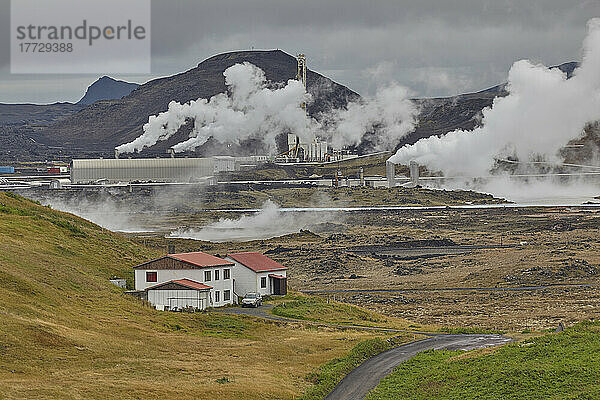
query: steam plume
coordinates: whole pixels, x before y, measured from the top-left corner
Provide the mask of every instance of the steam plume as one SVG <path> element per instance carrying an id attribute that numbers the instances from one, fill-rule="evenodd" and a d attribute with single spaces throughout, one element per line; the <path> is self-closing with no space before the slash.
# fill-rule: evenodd
<path id="1" fill-rule="evenodd" d="M 215 242 L 238 241 L 245 241 L 267 239 L 297 232 L 325 222 L 339 221 L 340 217 L 332 213 L 311 213 L 307 212 L 297 213 L 283 213 L 276 204 L 267 199 L 259 213 L 251 215 L 244 215 L 237 219 L 222 218 L 216 222 L 199 229 L 182 229 L 172 232 L 168 237 L 199 240 Z"/>
<path id="2" fill-rule="evenodd" d="M 275 138 L 282 133 L 293 133 L 308 142 L 316 137 L 329 137 L 336 148 L 359 144 L 365 133 L 371 133 L 375 147 L 382 150 L 392 148 L 398 139 L 413 130 L 416 121 L 417 109 L 413 102 L 408 100 L 408 90 L 395 84 L 378 92 L 376 96 L 348 104 L 347 108 L 333 111 L 324 117 L 328 129 L 323 128 L 319 122 L 309 117 L 300 106 L 303 102 L 310 102 L 311 97 L 300 82 L 293 80 L 278 88 L 270 88 L 262 70 L 252 64 L 245 62 L 228 68 L 224 71 L 225 81 L 229 94 L 223 93 L 214 96 L 208 100 L 200 99 L 184 104 L 171 101 L 167 111 L 151 117 L 143 127 L 144 133 L 133 141 L 117 147 L 119 153 L 138 152 L 170 138 L 185 124 L 193 119 L 194 125 L 190 138 L 172 147 L 177 152 L 191 151 L 202 145 L 211 137 L 222 143 L 236 143 L 251 138 L 260 139 L 271 148 L 275 149 Z"/>
<path id="3" fill-rule="evenodd" d="M 329 118 L 329 123 L 333 126 L 328 133 L 334 147 L 339 148 L 349 145 L 356 145 L 360 144 L 366 132 L 376 132 L 374 147 L 379 150 L 393 149 L 399 139 L 414 130 L 418 113 L 416 105 L 408 97 L 410 92 L 405 88 L 394 83 L 389 86 L 378 91 L 374 97 L 363 99 L 357 102 L 350 102 L 346 109 L 340 109 L 333 111 Z"/>
<path id="4" fill-rule="evenodd" d="M 580 137 L 586 124 L 600 118 L 600 19 L 593 19 L 588 22 L 588 35 L 583 43 L 584 55 L 581 65 L 570 80 L 559 69 L 550 69 L 525 60 L 516 62 L 510 70 L 508 80 L 508 96 L 494 99 L 492 107 L 484 110 L 482 125 L 472 131 L 457 130 L 440 137 L 432 137 L 420 140 L 413 145 L 401 147 L 390 160 L 398 164 L 407 164 L 412 159 L 434 170 L 442 171 L 447 175 L 455 174 L 460 175 L 482 176 L 488 173 L 497 158 L 514 157 L 521 161 L 541 159 L 552 162 L 560 162 L 558 151 L 572 139 Z"/>
<path id="5" fill-rule="evenodd" d="M 263 71 L 252 64 L 246 62 L 231 66 L 224 71 L 225 82 L 231 94 L 222 93 L 214 96 L 209 100 L 201 99 L 184 104 L 171 102 L 167 111 L 155 116 L 150 116 L 148 122 L 144 126 L 144 133 L 133 141 L 117 147 L 117 151 L 123 153 L 140 151 L 172 136 L 189 120 L 194 120 L 194 126 L 189 139 L 174 146 L 176 153 L 192 150 L 203 144 L 211 137 L 221 142 L 237 143 L 251 137 L 261 138 L 266 144 L 275 145 L 275 136 L 287 130 L 305 138 L 315 129 L 310 127 L 314 122 L 309 119 L 300 107 L 301 102 L 310 101 L 310 95 L 306 93 L 301 83 L 295 80 L 289 80 L 285 86 L 275 89 L 269 89 Z"/>

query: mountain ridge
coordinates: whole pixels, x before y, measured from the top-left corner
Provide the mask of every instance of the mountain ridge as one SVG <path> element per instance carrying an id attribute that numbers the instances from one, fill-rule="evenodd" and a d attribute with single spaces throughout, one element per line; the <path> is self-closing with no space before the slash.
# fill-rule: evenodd
<path id="1" fill-rule="evenodd" d="M 139 84 L 127 82 L 121 80 L 117 80 L 108 76 L 102 76 L 88 87 L 84 96 L 75 104 L 80 105 L 89 105 L 101 100 L 109 100 L 120 99 L 128 95 L 139 86 Z"/>

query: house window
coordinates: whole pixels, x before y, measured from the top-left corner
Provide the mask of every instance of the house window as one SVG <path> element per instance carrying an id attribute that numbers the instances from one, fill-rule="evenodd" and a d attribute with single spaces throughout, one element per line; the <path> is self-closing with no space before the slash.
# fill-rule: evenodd
<path id="1" fill-rule="evenodd" d="M 220 302 L 220 293 L 219 291 L 215 291 L 215 302 Z"/>
<path id="2" fill-rule="evenodd" d="M 231 299 L 230 290 L 224 290 L 223 300 L 225 301 L 229 301 Z"/>
<path id="3" fill-rule="evenodd" d="M 205 274 L 205 279 L 203 280 L 207 281 L 211 281 L 211 271 L 205 271 L 204 276 Z"/>
<path id="4" fill-rule="evenodd" d="M 225 280 L 230 279 L 230 269 L 224 269 L 223 272 L 223 277 Z"/>
<path id="5" fill-rule="evenodd" d="M 157 273 L 156 271 L 152 272 L 148 271 L 146 273 L 146 282 L 157 282 Z"/>
<path id="6" fill-rule="evenodd" d="M 215 270 L 214 273 L 215 273 L 214 275 L 215 281 L 220 279 L 220 275 L 219 277 L 220 273 L 219 273 L 220 271 L 219 270 Z"/>
<path id="7" fill-rule="evenodd" d="M 261 283 L 260 287 L 263 288 L 263 289 L 267 287 L 267 278 L 265 277 L 261 277 Z"/>

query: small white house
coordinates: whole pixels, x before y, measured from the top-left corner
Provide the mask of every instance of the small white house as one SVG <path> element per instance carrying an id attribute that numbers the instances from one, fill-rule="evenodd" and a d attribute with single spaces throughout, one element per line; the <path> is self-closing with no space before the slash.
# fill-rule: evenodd
<path id="1" fill-rule="evenodd" d="M 281 264 L 273 260 L 258 252 L 230 253 L 225 259 L 234 263 L 234 291 L 238 296 L 243 297 L 248 293 L 252 292 L 256 292 L 262 295 L 283 295 L 287 294 L 287 268 Z"/>
<path id="2" fill-rule="evenodd" d="M 177 280 L 173 280 L 152 286 L 146 289 L 147 299 L 156 309 L 166 311 L 191 307 L 195 309 L 202 310 L 206 309 L 210 302 L 210 290 L 214 288 L 198 282 L 187 279 L 181 279 Z"/>
<path id="3" fill-rule="evenodd" d="M 202 252 L 193 252 L 191 253 L 171 254 L 134 266 L 135 284 L 136 291 L 145 291 L 149 302 L 159 310 L 170 309 L 176 307 L 191 306 L 198 309 L 203 309 L 207 307 L 218 307 L 233 303 L 234 299 L 233 284 L 233 273 L 234 263 Z"/>

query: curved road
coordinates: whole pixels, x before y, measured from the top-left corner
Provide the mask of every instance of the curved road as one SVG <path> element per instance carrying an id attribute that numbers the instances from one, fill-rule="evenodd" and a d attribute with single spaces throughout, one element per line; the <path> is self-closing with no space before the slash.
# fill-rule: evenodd
<path id="1" fill-rule="evenodd" d="M 428 338 L 410 343 L 391 349 L 369 359 L 348 374 L 324 400 L 359 400 L 364 399 L 368 392 L 377 386 L 380 380 L 391 373 L 399 364 L 410 359 L 420 352 L 431 349 L 468 350 L 501 345 L 511 341 L 511 339 L 498 335 L 492 335 L 462 334 L 458 335 L 450 334 L 439 334 Z"/>
<path id="2" fill-rule="evenodd" d="M 401 363 L 413 357 L 420 352 L 432 349 L 437 350 L 441 349 L 454 350 L 469 350 L 506 344 L 512 340 L 501 335 L 477 334 L 452 334 L 417 332 L 380 327 L 351 326 L 325 323 L 318 323 L 276 316 L 267 312 L 272 309 L 273 305 L 268 304 L 257 308 L 244 308 L 236 307 L 210 311 L 213 312 L 252 316 L 275 321 L 307 323 L 320 326 L 336 327 L 346 329 L 371 330 L 394 332 L 404 332 L 417 334 L 430 337 L 402 345 L 381 353 L 369 359 L 348 374 L 324 400 L 359 400 L 364 399 L 368 392 L 377 386 L 380 380 L 389 374 Z"/>

